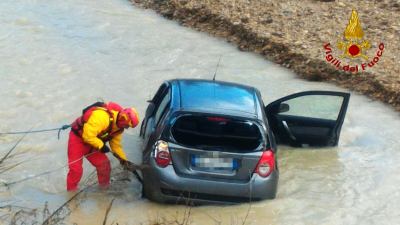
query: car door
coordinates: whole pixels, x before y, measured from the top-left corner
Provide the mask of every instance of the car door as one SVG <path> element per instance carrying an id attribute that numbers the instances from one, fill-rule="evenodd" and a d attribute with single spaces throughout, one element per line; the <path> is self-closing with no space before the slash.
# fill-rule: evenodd
<path id="1" fill-rule="evenodd" d="M 337 146 L 342 125 L 345 117 L 350 96 L 349 93 L 326 91 L 307 91 L 290 95 L 275 101 L 266 106 L 265 109 L 269 124 L 276 138 L 278 143 L 287 144 L 294 146 Z"/>

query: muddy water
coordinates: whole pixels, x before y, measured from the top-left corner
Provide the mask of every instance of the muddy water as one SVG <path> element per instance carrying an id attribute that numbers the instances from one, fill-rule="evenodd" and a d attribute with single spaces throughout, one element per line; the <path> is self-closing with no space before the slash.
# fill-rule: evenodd
<path id="1" fill-rule="evenodd" d="M 142 116 L 146 106 L 145 101 L 152 95 L 163 80 L 174 78 L 211 78 L 220 55 L 224 56 L 216 79 L 253 85 L 261 90 L 265 103 L 294 92 L 306 90 L 342 90 L 330 85 L 296 79 L 294 74 L 255 55 L 241 52 L 225 42 L 179 26 L 175 23 L 161 18 L 152 12 L 135 8 L 129 2 L 121 0 L 78 1 L 2 0 L 0 4 L 0 81 L 0 132 L 58 127 L 71 121 L 78 116 L 81 108 L 96 100 L 113 100 L 125 106 L 135 106 Z M 191 224 L 239 224 L 245 217 L 248 224 L 398 224 L 400 220 L 400 175 L 399 131 L 400 125 L 399 115 L 387 106 L 353 93 L 338 147 L 325 149 L 294 149 L 282 146 L 278 155 L 281 174 L 277 199 L 234 206 L 206 206 L 190 209 Z M 46 201 L 51 212 L 72 196 L 65 192 L 67 131 L 57 140 L 56 133 L 31 134 L 27 136 L 15 150 L 10 158 L 2 164 L 3 168 L 22 163 L 0 175 L 0 182 L 13 182 L 47 171 L 54 171 L 43 176 L 0 189 L 0 206 L 13 205 L 11 210 L 0 208 L 0 223 L 9 224 L 13 212 L 22 209 L 26 211 L 37 208 L 38 215 L 29 217 L 30 221 L 41 221 L 44 206 Z M 86 190 L 64 213 L 63 220 L 68 224 L 102 224 L 107 206 L 115 199 L 107 221 L 122 224 L 138 224 L 150 221 L 176 218 L 181 221 L 188 209 L 182 206 L 156 204 L 139 198 L 140 186 L 129 174 L 121 173 L 116 160 L 112 159 L 114 179 L 111 189 L 103 192 L 95 186 Z M 124 145 L 130 160 L 140 162 L 140 142 L 137 128 L 124 133 Z M 0 139 L 0 154 L 1 158 L 12 147 L 19 137 L 2 135 Z M 93 168 L 86 161 L 83 180 L 97 180 L 89 178 Z"/>

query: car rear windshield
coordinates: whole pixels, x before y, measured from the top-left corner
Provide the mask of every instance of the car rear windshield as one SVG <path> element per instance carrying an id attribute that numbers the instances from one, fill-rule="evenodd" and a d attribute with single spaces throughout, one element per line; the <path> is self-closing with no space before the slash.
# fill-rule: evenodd
<path id="1" fill-rule="evenodd" d="M 263 140 L 259 127 L 256 123 L 249 120 L 241 120 L 216 116 L 191 116 L 183 116 L 177 119 L 171 129 L 172 134 L 175 140 L 179 144 L 190 147 L 208 150 L 230 151 L 235 152 L 244 152 L 255 151 L 259 147 Z"/>

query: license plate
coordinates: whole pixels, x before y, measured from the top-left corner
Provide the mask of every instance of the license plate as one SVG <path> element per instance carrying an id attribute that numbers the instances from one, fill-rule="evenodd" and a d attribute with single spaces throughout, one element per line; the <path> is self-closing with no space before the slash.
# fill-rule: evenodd
<path id="1" fill-rule="evenodd" d="M 237 159 L 220 157 L 201 156 L 199 155 L 191 155 L 191 165 L 195 167 L 201 168 L 216 169 L 230 169 L 234 170 L 238 168 L 238 166 Z"/>

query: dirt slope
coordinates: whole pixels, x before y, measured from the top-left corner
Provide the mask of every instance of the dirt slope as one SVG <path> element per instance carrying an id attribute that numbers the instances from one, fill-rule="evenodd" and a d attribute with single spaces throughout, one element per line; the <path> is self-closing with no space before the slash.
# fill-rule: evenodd
<path id="1" fill-rule="evenodd" d="M 339 1 L 325 0 L 318 1 L 314 0 L 297 1 L 293 0 L 272 1 L 267 0 L 137 0 L 132 0 L 137 6 L 154 9 L 166 18 L 177 20 L 183 25 L 207 32 L 213 35 L 226 38 L 229 42 L 233 42 L 242 50 L 260 53 L 268 59 L 291 69 L 303 78 L 313 81 L 327 81 L 364 94 L 372 98 L 391 104 L 396 110 L 400 110 L 400 68 L 399 64 L 400 46 L 400 1 L 396 0 L 372 1 L 355 1 L 343 0 Z M 369 49 L 361 49 L 369 60 L 359 57 L 355 59 L 338 57 L 344 53 L 337 47 L 337 43 L 344 40 L 343 34 L 348 24 L 353 8 L 357 11 L 364 34 L 363 39 L 368 41 L 371 45 Z M 330 42 L 331 55 L 341 61 L 340 69 L 327 62 L 324 46 Z M 380 43 L 383 43 L 383 54 L 373 66 L 369 68 L 368 63 L 376 57 Z M 342 67 L 348 64 L 352 66 L 358 65 L 358 72 L 344 71 Z M 363 62 L 365 66 L 365 71 L 361 67 Z"/>

